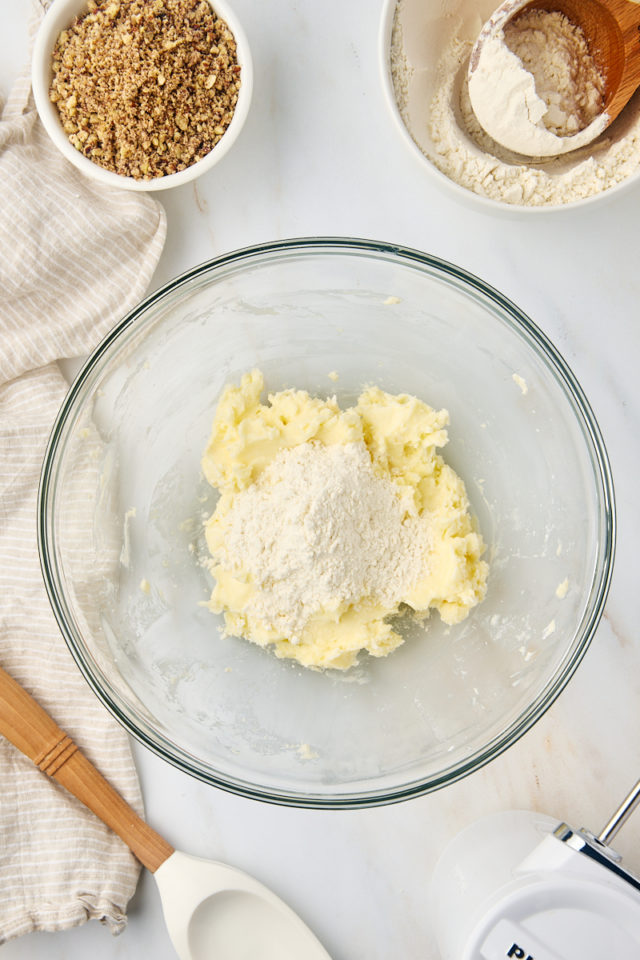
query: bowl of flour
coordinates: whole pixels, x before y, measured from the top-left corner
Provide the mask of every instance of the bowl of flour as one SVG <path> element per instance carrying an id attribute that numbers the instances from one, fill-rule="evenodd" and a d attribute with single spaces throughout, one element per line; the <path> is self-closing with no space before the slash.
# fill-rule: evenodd
<path id="1" fill-rule="evenodd" d="M 594 142 L 560 156 L 530 158 L 510 151 L 491 138 L 477 121 L 469 99 L 467 75 L 470 53 L 484 23 L 496 8 L 496 0 L 385 0 L 379 36 L 379 55 L 385 96 L 398 130 L 411 151 L 441 183 L 462 199 L 479 204 L 488 211 L 541 211 L 575 209 L 607 198 L 635 185 L 640 174 L 640 90 L 636 93 L 622 113 Z M 559 76 L 580 67 L 577 53 L 569 47 L 568 37 L 550 33 L 543 39 L 547 57 Z"/>

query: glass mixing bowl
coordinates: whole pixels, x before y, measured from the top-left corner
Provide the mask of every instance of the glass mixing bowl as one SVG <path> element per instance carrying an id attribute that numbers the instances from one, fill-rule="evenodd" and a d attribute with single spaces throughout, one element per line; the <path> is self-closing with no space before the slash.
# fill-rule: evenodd
<path id="1" fill-rule="evenodd" d="M 606 599 L 614 554 L 614 500 L 607 456 L 594 417 L 572 373 L 541 331 L 504 296 L 459 268 L 422 253 L 381 243 L 329 238 L 280 242 L 241 250 L 194 268 L 145 300 L 117 325 L 89 358 L 70 390 L 53 429 L 41 481 L 39 529 L 43 571 L 53 609 L 73 655 L 96 694 L 130 733 L 177 767 L 211 784 L 257 799 L 314 807 L 366 806 L 411 797 L 455 781 L 500 754 L 540 717 L 566 684 L 590 644 Z M 435 613 L 422 627 L 406 616 L 398 625 L 407 641 L 386 659 L 364 658 L 348 672 L 307 670 L 241 639 L 219 635 L 220 620 L 204 606 L 213 584 L 204 559 L 203 521 L 213 510 L 216 496 L 201 475 L 200 462 L 221 390 L 254 366 L 263 370 L 269 392 L 294 386 L 350 405 L 366 383 L 393 393 L 408 392 L 451 413 L 445 458 L 464 480 L 485 541 L 491 569 L 487 597 L 462 624 L 447 628 Z"/>

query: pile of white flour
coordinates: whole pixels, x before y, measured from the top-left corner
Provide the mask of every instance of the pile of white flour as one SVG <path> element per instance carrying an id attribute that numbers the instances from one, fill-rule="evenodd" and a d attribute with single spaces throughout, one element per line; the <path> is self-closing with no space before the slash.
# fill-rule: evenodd
<path id="1" fill-rule="evenodd" d="M 582 30 L 559 11 L 549 11 L 533 8 L 524 12 L 482 40 L 469 80 L 469 95 L 478 121 L 503 146 L 527 156 L 554 156 L 588 143 L 603 131 L 608 121 L 604 108 L 604 81 L 590 52 Z"/>
<path id="2" fill-rule="evenodd" d="M 531 159 L 505 148 L 488 136 L 476 118 L 469 99 L 467 76 L 469 57 L 480 26 L 476 21 L 478 7 L 473 0 L 450 0 L 439 5 L 436 10 L 421 0 L 400 0 L 396 9 L 391 48 L 391 73 L 399 110 L 409 133 L 427 158 L 452 181 L 477 194 L 509 204 L 529 206 L 563 205 L 602 193 L 640 171 L 640 91 L 636 94 L 618 118 L 591 144 L 563 156 Z M 489 3 L 486 16 L 492 11 Z"/>
<path id="3" fill-rule="evenodd" d="M 337 609 L 341 603 L 353 604 L 367 597 L 390 609 L 398 604 L 425 571 L 430 538 L 428 521 L 417 514 L 411 489 L 375 474 L 369 453 L 363 442 L 340 445 L 304 444 L 280 451 L 254 484 L 237 494 L 226 520 L 226 528 L 217 560 L 234 571 L 250 575 L 258 591 L 244 610 L 287 635 L 294 643 L 308 620 L 317 612 Z"/>
<path id="4" fill-rule="evenodd" d="M 505 44 L 533 77 L 537 94 L 545 103 L 547 110 L 542 119 L 546 128 L 558 136 L 569 136 L 589 125 L 604 108 L 604 81 L 589 50 L 582 30 L 559 11 L 548 11 L 534 8 L 526 11 L 509 22 L 504 29 Z"/>

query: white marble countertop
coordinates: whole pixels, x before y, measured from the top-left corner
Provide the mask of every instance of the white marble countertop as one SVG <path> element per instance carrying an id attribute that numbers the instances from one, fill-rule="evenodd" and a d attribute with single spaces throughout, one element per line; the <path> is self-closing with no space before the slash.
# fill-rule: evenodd
<path id="1" fill-rule="evenodd" d="M 282 808 L 241 799 L 201 784 L 134 744 L 149 821 L 179 849 L 239 865 L 279 893 L 311 926 L 335 960 L 438 960 L 426 910 L 427 889 L 437 854 L 452 835 L 487 811 L 512 808 L 538 809 L 578 826 L 600 827 L 640 774 L 640 641 L 637 635 L 636 541 L 640 530 L 640 502 L 636 472 L 640 470 L 640 325 L 638 321 L 640 188 L 589 209 L 546 216 L 498 218 L 463 207 L 430 179 L 400 139 L 387 114 L 378 73 L 377 36 L 382 0 L 281 0 L 277 3 L 233 0 L 252 46 L 256 76 L 254 99 L 247 125 L 232 153 L 198 183 L 159 196 L 168 213 L 168 241 L 152 285 L 156 287 L 192 265 L 237 247 L 280 238 L 329 234 L 378 239 L 415 247 L 460 265 L 501 290 L 533 318 L 569 362 L 591 402 L 608 447 L 616 489 L 619 526 L 616 566 L 606 611 L 592 646 L 568 687 L 539 723 L 503 756 L 454 786 L 419 799 L 369 811 L 319 812 Z M 117 940 L 95 922 L 65 933 L 28 935 L 3 947 L 3 960 L 173 958 L 153 880 L 144 874 L 130 909 L 129 927 Z M 3 26 L 0 89 L 5 94 L 26 53 L 26 3 L 0 0 Z M 615 841 L 632 869 L 640 871 L 640 812 Z"/>

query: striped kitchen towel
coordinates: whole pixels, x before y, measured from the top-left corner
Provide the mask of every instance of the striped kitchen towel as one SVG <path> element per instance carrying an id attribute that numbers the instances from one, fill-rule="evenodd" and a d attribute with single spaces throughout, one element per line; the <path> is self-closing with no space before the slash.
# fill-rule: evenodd
<path id="1" fill-rule="evenodd" d="M 18 81 L 0 116 L 0 662 L 45 708 L 134 807 L 141 809 L 140 790 L 126 735 L 97 700 L 75 666 L 51 612 L 40 573 L 36 535 L 37 486 L 48 434 L 67 387 L 56 360 L 87 354 L 119 318 L 142 297 L 160 255 L 167 227 L 162 207 L 149 196 L 108 189 L 84 178 L 55 150 L 36 116 L 27 76 Z M 27 931 L 64 929 L 96 916 L 117 933 L 124 926 L 126 906 L 138 880 L 138 865 L 119 839 L 0 736 L 0 944 Z M 34 1 L 37 22 L 46 4 Z"/>

